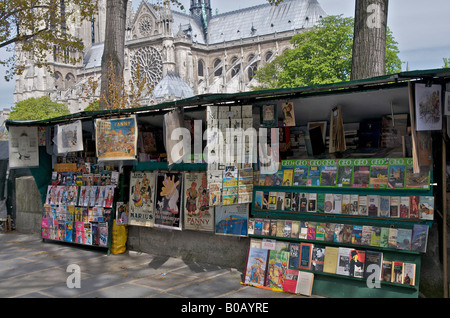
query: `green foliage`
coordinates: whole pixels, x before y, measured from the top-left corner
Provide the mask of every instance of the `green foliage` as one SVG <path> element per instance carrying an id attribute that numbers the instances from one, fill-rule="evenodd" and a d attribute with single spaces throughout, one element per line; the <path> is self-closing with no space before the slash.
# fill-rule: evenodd
<path id="1" fill-rule="evenodd" d="M 450 68 L 450 59 L 446 58 L 443 58 L 444 65 L 443 68 Z"/>
<path id="2" fill-rule="evenodd" d="M 17 103 L 12 107 L 10 115 L 10 119 L 19 121 L 24 120 L 43 120 L 60 116 L 69 115 L 70 113 L 69 109 L 63 104 L 53 102 L 48 96 L 44 96 L 39 98 L 30 98 Z"/>
<path id="3" fill-rule="evenodd" d="M 254 90 L 317 85 L 346 81 L 350 79 L 352 60 L 352 53 L 354 22 L 353 18 L 340 16 L 329 16 L 322 19 L 318 25 L 311 29 L 297 34 L 291 39 L 292 49 L 288 49 L 271 62 L 266 64 L 257 71 L 255 77 L 259 84 Z M 398 72 L 401 68 L 401 62 L 398 56 L 399 50 L 390 30 L 387 33 L 386 56 L 386 69 L 389 74 Z"/>

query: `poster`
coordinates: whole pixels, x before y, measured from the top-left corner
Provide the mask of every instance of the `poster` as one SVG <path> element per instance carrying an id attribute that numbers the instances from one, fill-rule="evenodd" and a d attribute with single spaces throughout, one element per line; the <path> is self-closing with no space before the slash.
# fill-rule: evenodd
<path id="1" fill-rule="evenodd" d="M 283 122 L 284 126 L 288 127 L 289 126 L 295 126 L 295 118 L 293 102 L 286 102 L 288 103 L 283 103 L 281 109 L 282 107 L 283 117 Z"/>
<path id="2" fill-rule="evenodd" d="M 426 84 L 415 84 L 415 101 L 416 113 L 417 131 L 430 130 L 442 130 L 442 113 L 441 92 L 442 88 L 441 85 L 432 85 L 428 87 Z"/>
<path id="3" fill-rule="evenodd" d="M 209 192 L 206 172 L 184 172 L 184 227 L 185 229 L 214 232 L 214 209 L 209 207 Z"/>
<path id="4" fill-rule="evenodd" d="M 110 119 L 96 119 L 96 144 L 97 156 L 99 161 L 114 160 L 133 160 L 136 158 L 137 144 L 137 129 L 136 118 L 134 115 L 126 118 Z"/>
<path id="5" fill-rule="evenodd" d="M 70 152 L 83 151 L 82 128 L 82 124 L 80 120 L 79 120 L 72 123 L 64 125 L 56 125 L 57 130 L 56 141 L 57 149 L 57 153 L 61 154 Z"/>
<path id="6" fill-rule="evenodd" d="M 130 176 L 130 191 L 128 211 L 128 224 L 137 226 L 152 227 L 154 224 L 154 213 L 155 183 L 156 175 L 152 172 L 132 172 Z"/>
<path id="7" fill-rule="evenodd" d="M 154 226 L 156 227 L 181 230 L 181 205 L 182 199 L 181 195 L 182 187 L 182 173 L 159 172 L 156 177 L 156 185 L 155 189 L 156 193 L 156 198 Z"/>
<path id="8" fill-rule="evenodd" d="M 39 166 L 39 159 L 38 136 L 38 131 L 37 127 L 26 127 L 11 126 L 9 129 L 9 162 L 10 168 L 33 167 Z"/>
<path id="9" fill-rule="evenodd" d="M 128 224 L 129 214 L 129 206 L 127 203 L 121 202 L 117 202 L 116 205 L 116 214 L 115 221 L 116 219 L 116 224 L 121 225 L 126 225 Z"/>
<path id="10" fill-rule="evenodd" d="M 265 105 L 261 105 L 261 126 L 264 127 L 277 127 L 278 125 L 277 109 L 277 105 L 275 104 L 269 104 Z"/>
<path id="11" fill-rule="evenodd" d="M 217 206 L 215 209 L 215 233 L 220 235 L 243 236 L 247 236 L 247 225 L 249 208 L 249 204 L 237 204 L 239 205 L 223 206 Z"/>

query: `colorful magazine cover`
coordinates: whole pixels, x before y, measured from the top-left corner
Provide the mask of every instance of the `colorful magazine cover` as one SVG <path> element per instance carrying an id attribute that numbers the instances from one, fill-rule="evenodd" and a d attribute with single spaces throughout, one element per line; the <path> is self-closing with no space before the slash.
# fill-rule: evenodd
<path id="1" fill-rule="evenodd" d="M 49 219 L 47 218 L 42 218 L 41 220 L 41 224 L 42 238 L 48 238 L 50 237 L 49 230 Z"/>
<path id="2" fill-rule="evenodd" d="M 369 184 L 370 188 L 381 189 L 386 188 L 388 183 L 388 178 L 389 166 L 387 165 L 373 165 L 371 166 L 370 175 L 370 182 Z"/>
<path id="3" fill-rule="evenodd" d="M 137 226 L 152 227 L 154 223 L 155 188 L 156 176 L 154 172 L 147 172 L 135 171 L 130 174 L 130 186 L 128 210 L 128 224 Z"/>
<path id="4" fill-rule="evenodd" d="M 268 258 L 268 250 L 266 249 L 250 247 L 248 253 L 245 275 L 244 280 L 245 284 L 256 286 L 264 286 L 265 282 L 266 273 Z"/>
<path id="5" fill-rule="evenodd" d="M 242 204 L 240 205 L 224 206 L 220 206 L 216 207 L 215 212 L 215 233 L 220 235 L 243 236 L 247 236 L 247 222 L 248 218 L 249 210 L 248 204 Z M 268 235 L 267 233 L 265 234 L 262 235 Z"/>
<path id="6" fill-rule="evenodd" d="M 182 182 L 182 173 L 162 172 L 158 172 L 156 179 L 156 185 L 155 189 L 156 193 L 154 226 L 157 227 L 172 229 L 181 230 L 181 222 L 182 200 L 181 196 Z"/>
<path id="7" fill-rule="evenodd" d="M 337 176 L 337 186 L 342 187 L 349 187 L 352 185 L 353 171 L 353 165 L 349 165 L 345 166 L 341 165 L 338 167 Z"/>
<path id="8" fill-rule="evenodd" d="M 286 270 L 288 268 L 289 252 L 283 250 L 277 251 L 279 250 L 269 250 L 269 256 L 268 265 L 265 284 L 266 287 L 272 288 L 280 290 L 283 290 L 285 280 Z"/>
<path id="9" fill-rule="evenodd" d="M 390 165 L 389 168 L 388 187 L 392 189 L 399 189 L 404 188 L 405 184 L 405 166 L 403 165 Z"/>
<path id="10" fill-rule="evenodd" d="M 214 222 L 213 224 L 214 209 L 210 209 L 209 204 L 209 191 L 207 185 L 207 177 L 206 172 L 184 172 L 184 179 L 184 228 L 189 229 L 203 231 L 214 231 Z"/>
<path id="11" fill-rule="evenodd" d="M 108 244 L 108 223 L 104 222 L 100 222 L 98 223 L 99 241 L 99 246 L 107 246 Z"/>
<path id="12" fill-rule="evenodd" d="M 322 166 L 321 170 L 320 185 L 320 186 L 331 187 L 337 186 L 336 185 L 337 171 L 337 167 L 335 166 Z"/>
<path id="13" fill-rule="evenodd" d="M 365 188 L 369 186 L 370 180 L 370 166 L 366 165 L 362 166 L 354 166 L 353 176 L 352 187 L 363 188 Z"/>
<path id="14" fill-rule="evenodd" d="M 434 218 L 434 196 L 420 196 L 420 208 L 419 212 L 420 214 L 420 219 L 425 220 L 433 220 Z"/>

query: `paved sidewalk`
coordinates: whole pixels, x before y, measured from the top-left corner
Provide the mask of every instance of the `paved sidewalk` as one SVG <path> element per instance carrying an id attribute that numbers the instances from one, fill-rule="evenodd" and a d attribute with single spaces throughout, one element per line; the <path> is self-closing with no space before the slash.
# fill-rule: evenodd
<path id="1" fill-rule="evenodd" d="M 73 245 L 56 242 L 43 242 L 39 236 L 12 232 L 0 234 L 0 298 L 230 298 L 234 299 L 253 298 L 309 298 L 302 296 L 266 290 L 241 284 L 242 272 L 235 269 L 189 262 L 176 258 L 163 257 L 133 252 L 108 256 L 106 250 Z M 70 264 L 78 265 L 81 273 L 80 288 L 69 288 L 66 281 L 73 272 L 67 270 Z"/>

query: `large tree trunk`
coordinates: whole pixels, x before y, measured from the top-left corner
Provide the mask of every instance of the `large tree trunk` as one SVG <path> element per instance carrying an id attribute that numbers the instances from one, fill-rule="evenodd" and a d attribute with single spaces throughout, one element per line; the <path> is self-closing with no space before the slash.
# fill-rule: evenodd
<path id="1" fill-rule="evenodd" d="M 101 96 L 105 98 L 108 102 L 110 100 L 109 81 L 123 80 L 124 56 L 127 4 L 128 0 L 107 0 L 106 9 L 106 20 L 105 35 L 104 50 L 102 58 L 101 87 Z M 107 107 L 107 104 L 103 98 L 100 98 L 99 109 L 104 111 Z M 109 73 L 115 76 L 108 76 Z"/>
<path id="2" fill-rule="evenodd" d="M 351 80 L 361 79 L 385 75 L 386 71 L 385 64 L 387 20 L 388 10 L 388 0 L 356 0 L 355 9 L 355 13 L 354 36 L 352 64 Z"/>

